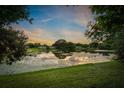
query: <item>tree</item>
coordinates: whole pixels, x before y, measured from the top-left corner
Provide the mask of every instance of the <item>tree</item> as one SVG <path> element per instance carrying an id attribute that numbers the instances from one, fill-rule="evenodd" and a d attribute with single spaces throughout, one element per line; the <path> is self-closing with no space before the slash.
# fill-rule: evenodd
<path id="1" fill-rule="evenodd" d="M 31 23 L 32 19 L 29 18 L 29 14 L 26 6 L 0 6 L 0 63 L 6 62 L 8 64 L 12 64 L 12 62 L 13 62 L 20 59 L 20 58 L 26 54 L 26 45 L 27 35 L 26 37 L 22 31 L 17 31 L 13 29 L 12 24 L 14 23 L 18 23 L 20 21 L 26 20 Z"/>
<path id="2" fill-rule="evenodd" d="M 66 53 L 70 52 L 74 52 L 75 50 L 75 45 L 71 42 L 66 42 L 66 40 L 60 39 L 61 40 L 57 40 L 52 46 L 54 47 L 59 51 L 66 52 Z"/>
<path id="3" fill-rule="evenodd" d="M 0 29 L 0 61 L 1 63 L 5 62 L 9 64 L 10 64 L 16 60 L 21 58 L 19 57 L 26 55 L 26 43 L 27 37 L 22 33 L 24 32 L 16 31 L 15 31 L 11 29 Z"/>
<path id="4" fill-rule="evenodd" d="M 53 45 L 54 46 L 59 45 L 67 42 L 65 41 L 67 40 L 61 39 L 57 40 Z"/>
<path id="5" fill-rule="evenodd" d="M 30 48 L 38 48 L 42 45 L 39 43 L 29 43 L 26 45 Z"/>
<path id="6" fill-rule="evenodd" d="M 100 41 L 104 42 L 102 41 L 111 41 L 110 43 L 115 46 L 117 47 L 115 47 L 116 53 L 117 55 L 120 60 L 124 60 L 124 53 L 123 55 L 124 51 L 123 52 L 124 48 L 124 44 L 123 43 L 124 39 L 122 37 L 124 33 L 123 30 L 124 32 L 124 7 L 122 6 L 93 6 L 91 7 L 94 17 L 95 21 L 89 22 L 88 29 L 86 32 L 86 35 L 92 39 L 94 41 L 100 42 Z"/>
<path id="7" fill-rule="evenodd" d="M 93 42 L 89 44 L 89 47 L 92 48 L 97 49 L 99 44 L 97 42 Z"/>
<path id="8" fill-rule="evenodd" d="M 13 23 L 18 23 L 20 21 L 26 20 L 30 22 L 31 24 L 32 22 L 33 19 L 31 18 L 29 18 L 29 14 L 27 6 L 20 6 L 22 5 L 19 6 L 15 5 L 17 6 L 12 5 L 14 6 L 5 5 L 7 6 L 0 6 L 0 27 L 3 27 L 11 25 Z"/>

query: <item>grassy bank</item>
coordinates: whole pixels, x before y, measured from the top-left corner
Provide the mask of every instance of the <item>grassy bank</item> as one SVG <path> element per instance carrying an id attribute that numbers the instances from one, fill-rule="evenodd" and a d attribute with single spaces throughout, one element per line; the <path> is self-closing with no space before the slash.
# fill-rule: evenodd
<path id="1" fill-rule="evenodd" d="M 124 66 L 123 64 L 118 62 L 112 61 L 113 62 L 102 63 L 94 64 L 90 64 L 77 66 L 62 68 L 55 69 L 49 70 L 40 71 L 27 73 L 14 75 L 4 76 L 0 76 L 0 87 L 124 87 Z"/>

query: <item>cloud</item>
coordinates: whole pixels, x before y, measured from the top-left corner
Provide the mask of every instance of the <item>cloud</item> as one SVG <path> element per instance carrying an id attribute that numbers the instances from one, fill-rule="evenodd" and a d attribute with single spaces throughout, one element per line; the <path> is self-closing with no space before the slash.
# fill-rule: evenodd
<path id="1" fill-rule="evenodd" d="M 87 37 L 84 36 L 84 32 L 80 31 L 70 30 L 65 29 L 61 31 L 61 34 L 64 38 L 65 39 L 70 42 L 79 43 L 81 43 L 86 44 L 90 42 L 89 38 L 88 40 Z"/>
<path id="2" fill-rule="evenodd" d="M 57 10 L 56 14 L 53 16 L 56 16 L 56 18 L 62 19 L 66 21 L 76 23 L 82 26 L 87 26 L 88 22 L 92 20 L 93 18 L 92 17 L 92 13 L 90 8 L 88 8 L 90 7 L 85 5 L 83 6 L 79 6 L 81 5 L 77 6 L 68 6 L 70 7 L 62 6 L 56 6 Z"/>
<path id="3" fill-rule="evenodd" d="M 70 7 L 64 6 L 52 6 L 54 7 L 53 11 L 48 11 L 47 9 L 43 10 L 46 11 L 45 14 L 47 11 L 47 16 L 46 14 L 44 20 L 42 17 L 38 17 L 37 21 L 39 22 L 37 23 L 48 23 L 48 22 L 53 20 L 57 20 L 59 19 L 69 23 L 75 23 L 81 26 L 86 27 L 89 21 L 91 21 L 93 19 L 91 9 L 90 10 L 89 6 L 85 5 L 81 5 L 77 6 L 68 6 Z"/>
<path id="4" fill-rule="evenodd" d="M 90 10 L 89 6 L 74 6 L 76 7 L 71 6 L 67 7 L 68 6 L 54 6 L 54 14 L 53 11 L 48 11 L 48 15 L 46 15 L 43 17 L 42 17 L 38 15 L 38 17 L 34 26 L 32 26 L 33 24 L 31 26 L 23 28 L 23 27 L 18 26 L 14 27 L 20 30 L 23 30 L 28 37 L 29 37 L 29 41 L 42 43 L 43 44 L 49 44 L 49 45 L 53 43 L 57 40 L 60 39 L 64 39 L 71 42 L 80 43 L 88 43 L 91 41 L 84 36 L 84 32 L 80 30 L 84 30 L 83 27 L 86 27 L 88 23 L 88 22 L 92 20 L 92 16 L 91 9 Z M 54 28 L 58 28 L 57 30 L 52 28 L 52 24 L 46 24 L 47 23 L 51 21 L 51 23 L 52 23 L 53 19 L 55 21 L 57 20 L 60 19 L 59 22 L 60 26 L 56 26 L 56 24 L 54 23 L 56 27 Z M 82 26 L 82 28 L 77 29 L 78 28 L 77 24 L 78 25 Z M 76 29 L 73 29 L 72 26 L 74 26 Z M 45 12 L 47 11 L 45 7 Z M 72 29 L 69 29 L 69 25 L 70 27 Z M 63 23 L 65 24 L 63 27 Z M 38 24 L 43 23 L 40 25 Z M 72 23 L 73 23 L 75 24 L 72 25 Z M 62 27 L 61 25 L 62 23 Z M 30 29 L 32 30 L 29 30 Z M 57 31 L 58 30 L 60 31 Z"/>
<path id="5" fill-rule="evenodd" d="M 24 33 L 27 37 L 28 35 L 28 42 L 35 43 L 39 43 L 43 44 L 52 45 L 54 42 L 55 41 L 49 38 L 45 37 L 45 35 L 49 35 L 50 33 L 49 32 L 42 29 L 38 29 L 28 30 L 27 29 L 20 26 L 21 25 L 17 25 L 13 27 L 15 28 L 15 30 L 25 31 L 24 32 Z"/>
<path id="6" fill-rule="evenodd" d="M 51 45 L 56 41 L 59 39 L 64 39 L 69 42 L 79 43 L 83 43 L 86 44 L 90 42 L 91 41 L 84 36 L 84 32 L 80 31 L 71 30 L 67 29 L 62 29 L 59 31 L 50 31 L 38 28 L 36 29 L 28 30 L 19 26 L 16 26 L 15 28 L 17 31 L 17 29 L 21 31 L 25 31 L 24 32 L 28 37 L 29 42 L 36 43 L 46 44 Z"/>
<path id="7" fill-rule="evenodd" d="M 88 22 L 92 20 L 93 18 L 92 17 L 92 13 L 90 8 L 88 7 L 90 6 L 79 6 L 76 8 L 75 21 L 75 22 L 79 23 L 81 25 L 87 26 Z"/>
<path id="8" fill-rule="evenodd" d="M 54 19 L 55 18 L 48 18 L 44 19 L 41 19 L 41 23 L 46 23 Z"/>

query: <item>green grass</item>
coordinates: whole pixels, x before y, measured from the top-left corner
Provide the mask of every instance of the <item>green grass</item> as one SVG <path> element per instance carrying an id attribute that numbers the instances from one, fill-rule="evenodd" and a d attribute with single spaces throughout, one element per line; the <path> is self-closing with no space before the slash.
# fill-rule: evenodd
<path id="1" fill-rule="evenodd" d="M 29 54 L 37 54 L 41 52 L 41 49 L 37 48 L 28 48 L 27 51 Z"/>
<path id="2" fill-rule="evenodd" d="M 102 63 L 94 64 L 89 64 L 76 66 L 63 68 L 54 69 L 41 71 L 26 73 L 21 74 L 0 76 L 0 87 L 58 87 L 62 88 L 69 87 L 76 87 L 74 88 L 81 87 L 124 87 L 124 65 L 121 63 L 115 61 L 111 61 L 111 62 Z"/>

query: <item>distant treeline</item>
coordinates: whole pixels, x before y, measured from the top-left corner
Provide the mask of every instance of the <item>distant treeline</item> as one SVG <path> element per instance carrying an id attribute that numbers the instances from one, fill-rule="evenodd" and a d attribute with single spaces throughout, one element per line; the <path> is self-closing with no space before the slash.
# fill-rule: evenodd
<path id="1" fill-rule="evenodd" d="M 28 43 L 28 47 L 31 48 L 39 48 L 46 51 L 47 50 L 48 51 L 52 51 L 56 52 L 56 51 L 68 53 L 69 52 L 77 52 L 86 51 L 101 50 L 112 50 L 111 44 L 105 42 L 101 43 L 93 42 L 88 44 L 74 43 L 65 41 L 67 40 L 61 39 L 59 40 L 57 40 L 54 44 L 50 46 L 46 45 L 42 45 L 39 43 Z"/>

